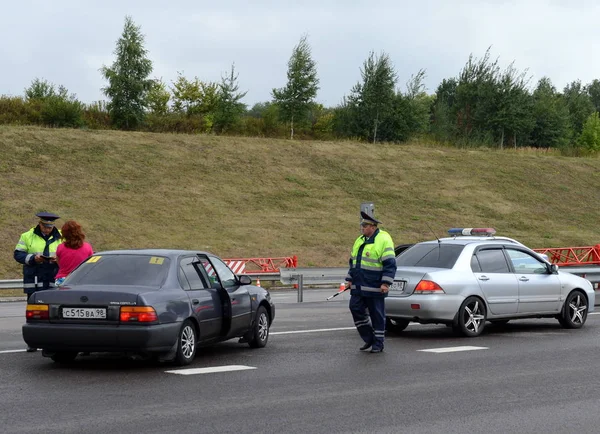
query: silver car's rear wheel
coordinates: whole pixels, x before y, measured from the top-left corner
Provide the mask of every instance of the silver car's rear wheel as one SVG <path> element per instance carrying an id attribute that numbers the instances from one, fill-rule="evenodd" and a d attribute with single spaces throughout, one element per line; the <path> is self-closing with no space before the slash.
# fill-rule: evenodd
<path id="1" fill-rule="evenodd" d="M 484 330 L 486 318 L 486 309 L 482 300 L 476 297 L 472 296 L 466 299 L 462 304 L 458 312 L 455 330 L 467 337 L 472 337 L 479 336 L 482 332 Z"/>
<path id="2" fill-rule="evenodd" d="M 582 327 L 586 321 L 587 317 L 587 298 L 579 291 L 573 291 L 566 299 L 563 309 L 562 314 L 559 318 L 560 324 L 564 327 L 573 329 Z"/>
<path id="3" fill-rule="evenodd" d="M 386 317 L 386 330 L 389 332 L 395 333 L 399 333 L 403 331 L 409 324 L 410 321 L 408 320 L 392 318 L 388 317 L 387 319 Z"/>

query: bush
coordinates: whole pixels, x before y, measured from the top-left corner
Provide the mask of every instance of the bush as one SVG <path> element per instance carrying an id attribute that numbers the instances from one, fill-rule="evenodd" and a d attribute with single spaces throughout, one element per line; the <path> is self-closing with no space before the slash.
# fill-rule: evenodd
<path id="1" fill-rule="evenodd" d="M 106 101 L 98 101 L 91 104 L 84 106 L 82 113 L 82 118 L 84 126 L 90 129 L 111 129 L 111 122 L 110 115 L 106 106 Z"/>
<path id="2" fill-rule="evenodd" d="M 188 116 L 184 114 L 172 113 L 161 115 L 151 113 L 146 115 L 144 124 L 142 128 L 145 131 L 160 133 L 183 133 L 192 134 L 203 133 L 206 131 L 207 127 L 205 120 L 201 115 L 196 115 Z"/>
<path id="3" fill-rule="evenodd" d="M 59 95 L 46 98 L 42 101 L 41 110 L 41 119 L 43 124 L 53 127 L 79 127 L 83 125 L 82 115 L 83 109 L 82 103 L 73 98 L 66 98 Z"/>
<path id="4" fill-rule="evenodd" d="M 41 120 L 39 112 L 39 105 L 33 104 L 24 100 L 22 97 L 18 97 L 0 96 L 0 124 L 16 124 L 20 125 L 29 124 L 38 124 Z"/>

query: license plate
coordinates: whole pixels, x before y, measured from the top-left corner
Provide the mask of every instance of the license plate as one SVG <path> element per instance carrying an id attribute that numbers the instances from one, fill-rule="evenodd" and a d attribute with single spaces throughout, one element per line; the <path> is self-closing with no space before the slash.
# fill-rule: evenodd
<path id="1" fill-rule="evenodd" d="M 106 308 L 62 308 L 62 314 L 63 318 L 68 319 L 106 319 Z"/>
<path id="2" fill-rule="evenodd" d="M 394 281 L 390 287 L 390 291 L 400 291 L 400 292 L 404 291 L 405 281 Z"/>

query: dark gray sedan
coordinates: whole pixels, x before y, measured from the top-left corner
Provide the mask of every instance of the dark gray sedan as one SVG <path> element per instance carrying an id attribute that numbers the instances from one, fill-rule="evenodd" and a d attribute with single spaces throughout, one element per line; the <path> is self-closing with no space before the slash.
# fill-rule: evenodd
<path id="1" fill-rule="evenodd" d="M 234 338 L 254 348 L 264 347 L 268 340 L 270 327 L 275 315 L 275 307 L 267 290 L 253 285 L 248 275 L 235 275 L 219 257 L 206 252 L 178 250 L 149 249 L 145 250 L 124 250 L 100 252 L 90 257 L 73 272 L 58 289 L 37 292 L 29 299 L 26 310 L 26 322 L 22 330 L 25 342 L 30 346 L 43 349 L 43 355 L 59 362 L 70 362 L 81 352 L 112 352 L 141 354 L 186 365 L 193 361 L 198 347 Z"/>

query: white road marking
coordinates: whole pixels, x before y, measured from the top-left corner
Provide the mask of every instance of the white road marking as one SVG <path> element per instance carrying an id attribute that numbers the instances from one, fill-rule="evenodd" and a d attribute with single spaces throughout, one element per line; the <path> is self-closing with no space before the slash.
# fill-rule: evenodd
<path id="1" fill-rule="evenodd" d="M 313 333 L 333 331 L 356 330 L 356 327 L 342 327 L 340 328 L 317 329 L 307 330 L 284 331 L 278 332 L 271 332 L 270 335 L 277 335 L 292 334 Z M 410 323 L 409 326 L 417 325 L 418 326 L 423 325 L 419 323 Z"/>
<path id="2" fill-rule="evenodd" d="M 313 333 L 331 331 L 351 330 L 355 330 L 355 327 L 344 327 L 342 328 L 318 329 L 308 330 L 283 331 L 281 332 L 271 332 L 270 335 L 277 335 L 292 334 L 309 333 Z"/>
<path id="3" fill-rule="evenodd" d="M 478 350 L 489 349 L 488 347 L 466 346 L 457 346 L 459 347 L 454 347 L 438 348 L 430 349 L 416 350 L 419 351 L 423 352 L 442 353 L 454 352 L 465 351 L 469 351 Z"/>
<path id="4" fill-rule="evenodd" d="M 27 350 L 25 349 L 19 349 L 15 350 L 4 350 L 0 351 L 0 354 L 9 353 L 25 352 Z"/>
<path id="5" fill-rule="evenodd" d="M 236 371 L 256 369 L 256 367 L 247 366 L 241 365 L 225 365 L 227 366 L 222 366 L 207 368 L 194 368 L 174 370 L 164 371 L 167 373 L 182 375 L 191 375 L 224 372 Z"/>

